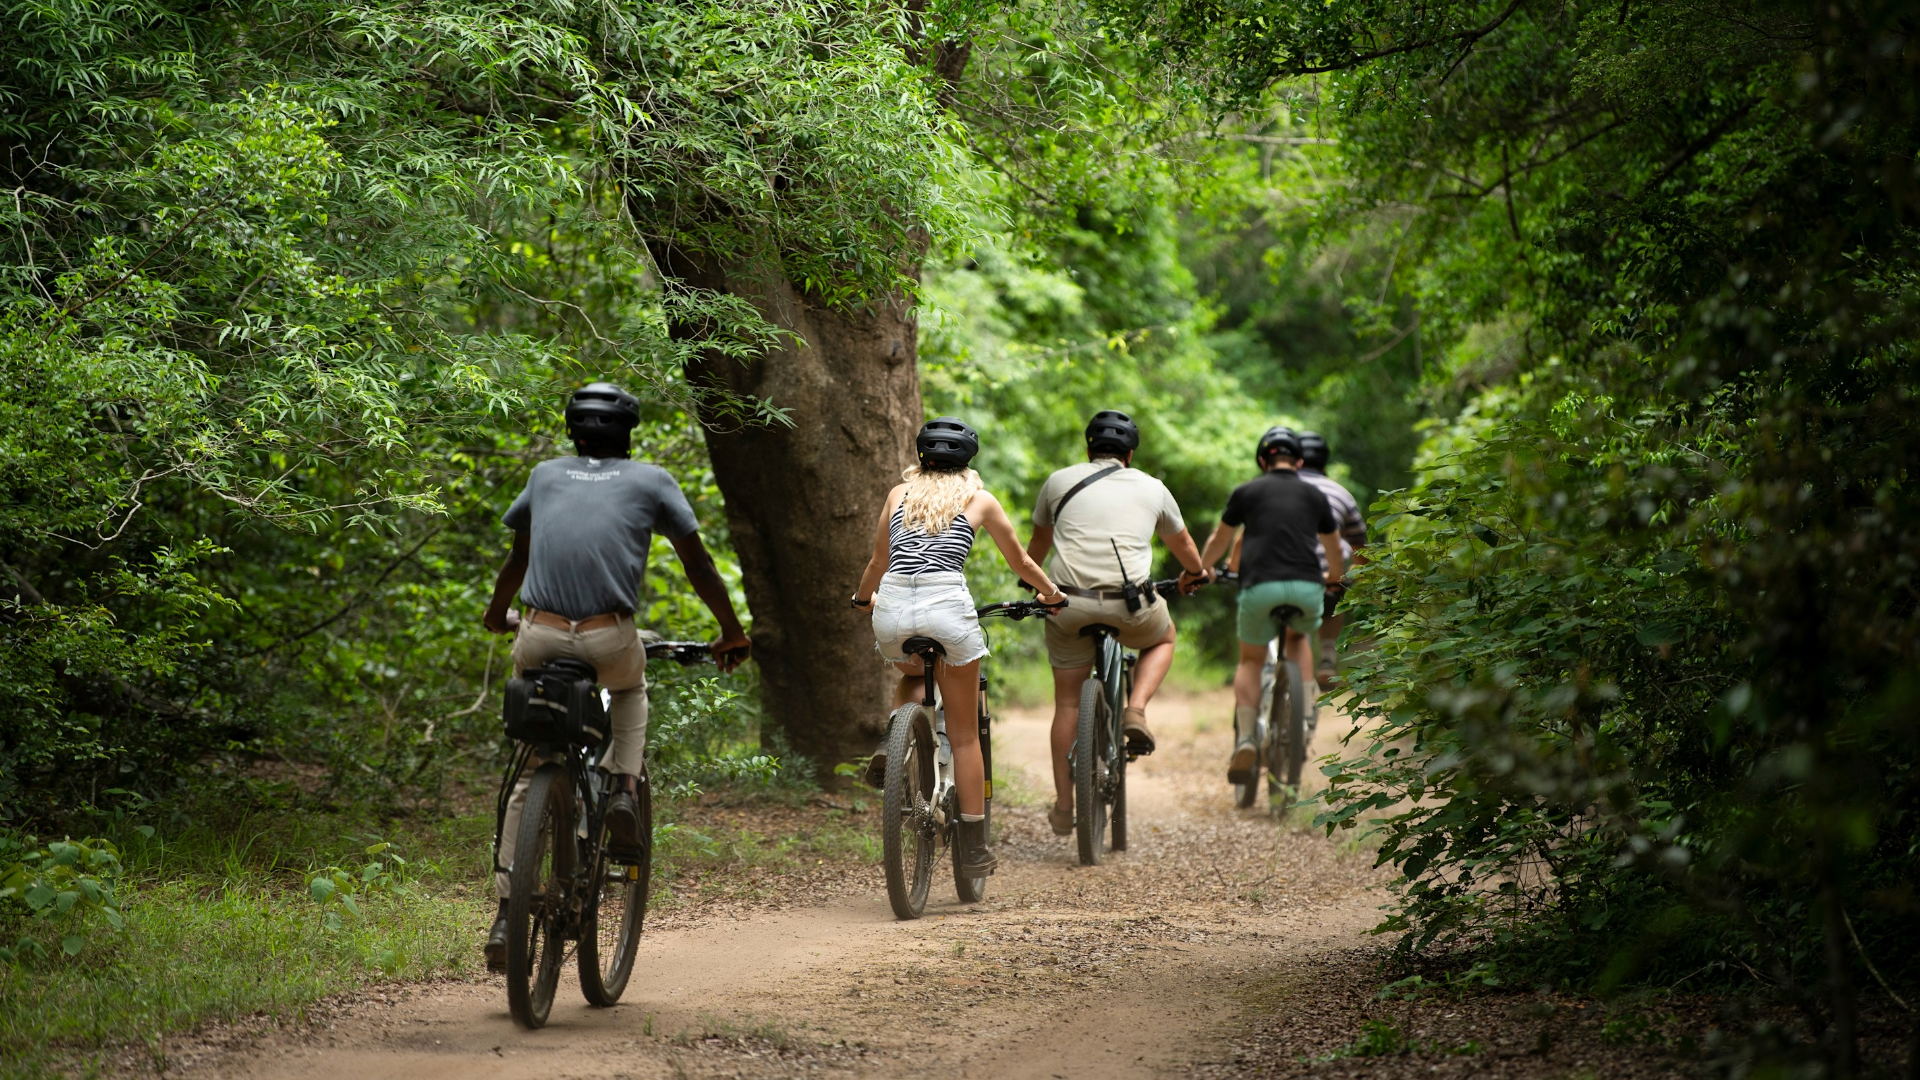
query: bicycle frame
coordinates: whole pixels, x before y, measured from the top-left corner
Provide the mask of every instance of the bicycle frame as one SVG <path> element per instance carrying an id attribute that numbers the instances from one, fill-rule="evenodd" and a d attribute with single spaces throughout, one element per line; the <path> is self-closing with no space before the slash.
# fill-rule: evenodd
<path id="1" fill-rule="evenodd" d="M 1109 705 L 1108 758 L 1109 776 L 1118 756 L 1124 753 L 1123 711 L 1131 695 L 1133 667 L 1137 661 L 1137 654 L 1123 648 L 1114 637 L 1103 630 L 1094 629 L 1090 632 L 1095 644 L 1095 660 L 1092 677 L 1102 685 L 1102 693 Z"/>
<path id="2" fill-rule="evenodd" d="M 952 828 L 959 814 L 954 775 L 954 758 L 943 699 L 939 691 L 937 674 L 944 661 L 938 652 L 928 649 L 917 654 L 922 661 L 924 676 L 922 705 L 933 713 L 935 741 L 934 783 L 925 821 L 915 820 L 916 828 L 930 838 L 937 838 L 943 847 L 950 844 Z M 990 821 L 993 796 L 990 726 L 987 698 L 988 681 L 983 672 L 980 676 L 976 711 L 984 777 L 983 811 Z"/>

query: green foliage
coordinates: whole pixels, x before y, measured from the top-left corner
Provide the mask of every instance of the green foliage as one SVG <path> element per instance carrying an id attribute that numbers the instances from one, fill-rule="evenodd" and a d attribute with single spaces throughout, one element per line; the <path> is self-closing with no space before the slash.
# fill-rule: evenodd
<path id="1" fill-rule="evenodd" d="M 1358 1037 L 1350 1044 L 1311 1060 L 1320 1063 L 1348 1058 L 1393 1057 L 1414 1054 L 1425 1056 L 1469 1056 L 1479 1054 L 1483 1047 L 1475 1040 L 1457 1044 L 1443 1044 L 1438 1040 L 1422 1040 L 1410 1038 L 1395 1024 L 1376 1017 L 1363 1021 Z"/>
<path id="2" fill-rule="evenodd" d="M 479 754 L 502 659 L 474 623 L 501 535 L 496 516 L 532 462 L 553 452 L 560 390 L 590 375 L 621 377 L 647 393 L 649 438 L 719 519 L 691 417 L 696 400 L 715 420 L 778 422 L 777 408 L 688 386 L 681 365 L 702 349 L 749 361 L 774 339 L 759 311 L 662 269 L 679 258 L 717 259 L 790 278 L 818 300 L 849 307 L 903 288 L 930 232 L 947 241 L 965 233 L 956 209 L 967 166 L 903 45 L 910 33 L 900 10 L 751 2 L 517 7 L 241 4 L 213 11 L 157 0 L 114 6 L 62 0 L 7 8 L 5 166 L 14 197 L 0 213 L 0 372 L 0 655 L 17 708 L 0 725 L 0 818 L 59 819 L 104 784 L 164 791 L 188 761 L 243 768 L 241 753 L 325 763 L 335 783 L 394 804 L 439 790 L 455 762 Z M 648 604 L 669 625 L 700 622 L 663 582 L 650 581 Z"/>
<path id="3" fill-rule="evenodd" d="M 76 957 L 0 966 L 0 1058 L 6 1075 L 64 1075 L 103 1067 L 106 1059 L 122 1060 L 130 1047 L 157 1068 L 166 1067 L 169 1036 L 211 1022 L 263 1015 L 292 1020 L 317 998 L 388 980 L 416 980 L 472 974 L 479 968 L 474 936 L 484 929 L 492 907 L 491 892 L 474 900 L 445 895 L 446 882 L 430 878 L 434 888 L 363 897 L 364 916 L 332 930 L 296 892 L 299 880 L 276 881 L 248 865 L 205 874 L 192 864 L 220 861 L 220 852 L 185 848 L 176 842 L 158 865 L 130 853 L 132 872 L 156 874 L 135 892 L 123 890 L 125 928 L 111 936 L 111 950 L 89 946 Z"/>
<path id="4" fill-rule="evenodd" d="M 1756 1054 L 1817 1058 L 1835 1076 L 1858 1071 L 1856 1002 L 1870 955 L 1896 990 L 1913 986 L 1914 774 L 1914 504 L 1907 491 L 1920 446 L 1914 411 L 1916 150 L 1920 144 L 1911 11 L 1890 2 L 1675 5 L 1451 3 L 1412 6 L 1255 0 L 1249 4 L 1107 3 L 1100 8 L 1218 110 L 1253 108 L 1295 79 L 1323 71 L 1349 183 L 1321 200 L 1334 221 L 1402 220 L 1392 261 L 1418 318 L 1412 340 L 1434 343 L 1425 395 L 1458 415 L 1435 427 L 1413 486 L 1381 503 L 1388 539 L 1354 594 L 1363 633 L 1377 644 L 1352 675 L 1366 734 L 1330 772 L 1328 826 L 1378 819 L 1382 859 L 1402 872 L 1402 903 L 1386 927 L 1409 949 L 1446 941 L 1498 944 L 1503 966 L 1604 987 L 1711 972 L 1733 983 L 1759 978 L 1805 1013 L 1811 1044 L 1781 1032 L 1756 1036 Z M 1388 316 L 1387 288 L 1361 323 Z"/>
<path id="5" fill-rule="evenodd" d="M 745 694 L 725 688 L 719 678 L 685 675 L 664 683 L 655 681 L 649 696 L 653 706 L 649 726 L 648 756 L 649 772 L 657 791 L 669 799 L 685 799 L 699 794 L 705 784 L 734 784 L 751 787 L 806 775 L 808 767 L 790 754 L 761 753 L 755 737 L 758 730 L 757 715 Z"/>
<path id="6" fill-rule="evenodd" d="M 361 863 L 356 869 L 330 865 L 308 873 L 306 883 L 308 896 L 324 909 L 323 924 L 330 930 L 341 930 L 342 924 L 336 908 L 341 908 L 357 918 L 364 917 L 361 898 L 394 894 L 406 888 L 410 872 L 407 861 L 395 850 L 391 842 L 377 840 L 363 848 L 359 854 Z"/>
<path id="7" fill-rule="evenodd" d="M 90 923 L 103 922 L 117 932 L 125 926 L 116 889 L 122 870 L 118 849 L 107 839 L 63 840 L 41 846 L 30 836 L 23 842 L 0 836 L 0 924 L 17 921 L 21 907 L 34 920 L 54 924 L 61 936 L 60 948 L 65 957 L 77 956 L 85 946 Z M 44 957 L 45 950 L 34 936 L 23 934 L 10 946 L 0 948 L 0 962 L 13 963 Z"/>

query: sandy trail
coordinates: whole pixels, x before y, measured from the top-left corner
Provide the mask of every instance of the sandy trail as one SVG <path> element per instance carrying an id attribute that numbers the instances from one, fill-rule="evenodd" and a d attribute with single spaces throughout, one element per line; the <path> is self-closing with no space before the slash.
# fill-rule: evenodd
<path id="1" fill-rule="evenodd" d="M 1223 770 L 1230 739 L 1230 698 L 1221 692 L 1160 702 L 1153 715 L 1162 749 L 1129 772 L 1133 849 L 1095 868 L 1078 867 L 1068 839 L 1053 838 L 1033 797 L 1050 789 L 1045 714 L 1004 709 L 995 726 L 995 757 L 1024 776 L 995 806 L 1002 866 L 980 904 L 956 904 L 946 863 L 939 864 L 926 918 L 904 923 L 892 919 L 877 865 L 870 893 L 855 899 L 648 931 L 624 1003 L 610 1011 L 586 1008 L 568 973 L 546 1029 L 528 1033 L 511 1024 L 500 979 L 387 991 L 353 1003 L 320 1027 L 285 1033 L 193 1063 L 186 1073 L 276 1080 L 465 1077 L 773 1077 L 824 1073 L 882 1077 L 1126 1078 L 1178 1074 L 1197 1061 L 1220 1061 L 1256 992 L 1291 957 L 1349 945 L 1378 918 L 1366 863 L 1316 834 L 1233 809 Z M 1318 742 L 1328 748 L 1345 722 L 1330 710 L 1323 714 Z M 1030 805 L 1009 806 L 1022 787 Z"/>

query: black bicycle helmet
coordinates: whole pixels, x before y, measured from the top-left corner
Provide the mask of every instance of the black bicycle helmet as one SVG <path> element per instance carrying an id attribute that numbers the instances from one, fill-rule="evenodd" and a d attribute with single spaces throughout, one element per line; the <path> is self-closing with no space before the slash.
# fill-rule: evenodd
<path id="1" fill-rule="evenodd" d="M 612 429 L 624 434 L 638 425 L 640 417 L 638 399 L 617 385 L 607 382 L 593 382 L 575 391 L 570 398 L 565 410 L 566 427 L 576 435 Z"/>
<path id="2" fill-rule="evenodd" d="M 1277 457 L 1299 458 L 1301 454 L 1300 438 L 1291 430 L 1283 426 L 1276 426 L 1267 430 L 1261 437 L 1257 446 L 1256 455 L 1257 464 L 1264 467 Z"/>
<path id="3" fill-rule="evenodd" d="M 1128 414 L 1115 410 L 1102 410 L 1094 415 L 1086 427 L 1085 436 L 1088 452 L 1103 451 L 1122 454 L 1130 453 L 1138 448 L 1140 440 L 1139 430 Z"/>
<path id="4" fill-rule="evenodd" d="M 979 449 L 978 435 L 969 425 L 955 417 L 943 416 L 926 422 L 916 436 L 916 451 L 920 467 L 935 470 L 957 470 L 966 468 Z"/>
<path id="5" fill-rule="evenodd" d="M 1301 457 L 1305 467 L 1323 471 L 1330 460 L 1330 448 L 1325 438 L 1317 432 L 1306 431 L 1299 433 L 1298 437 L 1301 450 Z"/>

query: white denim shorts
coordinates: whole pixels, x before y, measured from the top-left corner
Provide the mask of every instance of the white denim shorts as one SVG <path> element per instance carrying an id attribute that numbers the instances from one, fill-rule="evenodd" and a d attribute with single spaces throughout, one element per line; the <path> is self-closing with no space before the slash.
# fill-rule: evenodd
<path id="1" fill-rule="evenodd" d="M 902 655 L 902 645 L 909 637 L 926 636 L 940 643 L 946 650 L 946 663 L 960 666 L 990 655 L 964 574 L 957 572 L 933 572 L 910 575 L 890 572 L 884 575 L 874 597 L 872 623 L 878 652 L 890 663 L 907 664 L 918 658 Z"/>

